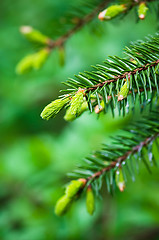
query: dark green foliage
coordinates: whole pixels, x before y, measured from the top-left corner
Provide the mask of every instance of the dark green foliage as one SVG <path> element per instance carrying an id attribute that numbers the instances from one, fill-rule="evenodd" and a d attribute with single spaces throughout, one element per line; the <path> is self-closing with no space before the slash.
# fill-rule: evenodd
<path id="1" fill-rule="evenodd" d="M 103 182 L 106 182 L 108 192 L 113 193 L 117 185 L 122 192 L 129 177 L 134 181 L 135 180 L 135 176 L 139 171 L 140 165 L 141 163 L 145 166 L 149 173 L 151 173 L 151 165 L 157 166 L 159 164 L 158 161 L 152 153 L 152 149 L 154 145 L 158 144 L 159 136 L 159 115 L 158 111 L 155 112 L 150 112 L 144 117 L 139 121 L 131 121 L 127 127 L 123 129 L 122 134 L 115 137 L 113 137 L 113 142 L 110 144 L 104 144 L 101 150 L 96 151 L 91 155 L 85 158 L 80 166 L 73 172 L 68 174 L 68 176 L 78 179 L 83 178 L 87 181 L 86 188 L 91 185 L 94 192 L 99 197 Z M 122 175 L 118 179 L 116 174 Z M 159 147 L 158 149 L 158 155 L 159 153 Z"/>
<path id="2" fill-rule="evenodd" d="M 104 144 L 101 150 L 95 152 L 88 157 L 83 160 L 85 164 L 83 168 L 82 167 L 75 171 L 75 175 L 70 175 L 73 177 L 79 177 L 77 178 L 85 177 L 91 180 L 96 180 L 96 177 L 89 177 L 105 168 L 108 168 L 108 171 L 105 170 L 104 174 L 108 172 L 111 169 L 109 168 L 116 170 L 119 166 L 127 164 L 131 161 L 135 154 L 136 159 L 141 158 L 141 162 L 143 160 L 142 155 L 143 157 L 143 148 L 147 148 L 151 142 L 151 148 L 153 142 L 156 141 L 159 134 L 159 112 L 152 112 L 139 121 L 131 121 L 127 127 L 123 130 L 122 134 L 113 138 L 114 141 L 110 144 Z M 150 161 L 154 160 L 154 164 L 156 165 L 155 159 L 151 157 Z M 152 151 L 150 148 L 147 150 Z M 147 167 L 150 164 L 146 164 Z M 125 161 L 128 159 L 129 162 Z M 86 168 L 88 170 L 83 170 Z M 142 125 L 142 130 L 141 128 Z"/>

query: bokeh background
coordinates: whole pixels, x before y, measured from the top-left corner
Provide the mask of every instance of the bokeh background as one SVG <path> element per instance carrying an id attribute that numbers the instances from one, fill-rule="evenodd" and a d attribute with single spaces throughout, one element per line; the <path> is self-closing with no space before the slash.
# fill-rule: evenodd
<path id="1" fill-rule="evenodd" d="M 7 0 L 1 0 L 0 7 L 0 116 L 0 240 L 36 240 L 105 239 L 115 240 L 126 239 L 159 239 L 159 170 L 153 167 L 151 175 L 143 168 L 140 174 L 136 176 L 136 182 L 128 181 L 124 194 L 117 191 L 113 197 L 107 193 L 105 184 L 103 188 L 103 200 L 97 199 L 96 206 L 96 211 L 91 218 L 86 211 L 84 198 L 76 202 L 65 217 L 57 217 L 54 213 L 54 207 L 57 200 L 62 194 L 64 185 L 68 180 L 66 173 L 74 169 L 75 165 L 80 162 L 83 157 L 87 155 L 93 150 L 99 148 L 101 143 L 109 141 L 108 137 L 125 124 L 124 119 L 117 117 L 113 120 L 111 114 L 99 118 L 94 114 L 84 113 L 80 118 L 71 123 L 67 123 L 63 119 L 64 111 L 54 119 L 47 122 L 40 118 L 40 114 L 45 105 L 58 96 L 60 89 L 65 87 L 60 83 L 80 71 L 89 70 L 92 64 L 100 63 L 110 55 L 117 55 L 122 56 L 122 49 L 132 41 L 143 39 L 146 35 L 155 33 L 158 28 L 158 12 L 154 2 L 144 21 L 138 21 L 134 9 L 124 18 L 105 23 L 99 23 L 97 19 L 70 38 L 65 45 L 65 65 L 60 67 L 58 50 L 54 50 L 42 70 L 31 72 L 25 75 L 18 76 L 15 72 L 16 63 L 26 55 L 35 51 L 35 47 L 20 35 L 19 30 L 20 25 L 30 25 L 55 39 L 66 30 L 67 15 L 74 3 L 77 11 L 81 11 L 82 7 L 80 1 L 62 0 L 58 1 L 54 0 L 17 0 L 13 1 Z"/>

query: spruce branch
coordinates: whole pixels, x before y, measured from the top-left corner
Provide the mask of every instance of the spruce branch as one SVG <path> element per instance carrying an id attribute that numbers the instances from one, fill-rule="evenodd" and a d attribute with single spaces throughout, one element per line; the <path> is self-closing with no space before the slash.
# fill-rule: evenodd
<path id="1" fill-rule="evenodd" d="M 85 89 L 85 92 L 86 94 L 90 92 L 91 91 L 95 91 L 97 89 L 102 88 L 102 87 L 118 81 L 119 80 L 126 79 L 127 75 L 128 77 L 129 78 L 137 73 L 139 73 L 148 69 L 149 68 L 151 68 L 157 66 L 159 63 L 159 59 L 157 59 L 157 60 L 151 63 L 149 63 L 140 67 L 137 68 L 131 71 L 126 72 L 123 74 L 116 76 L 113 78 L 105 81 L 101 83 L 99 83 L 91 87 Z"/>
<path id="2" fill-rule="evenodd" d="M 113 162 L 112 161 L 110 165 L 95 173 L 91 176 L 86 179 L 87 181 L 91 181 L 97 178 L 98 178 L 104 173 L 108 171 L 109 171 L 117 166 L 121 167 L 121 164 L 129 158 L 129 156 L 130 156 L 138 152 L 144 147 L 145 147 L 152 142 L 158 137 L 159 137 L 159 132 L 151 136 L 146 138 L 145 140 L 141 142 L 137 145 L 132 148 L 131 150 L 127 151 L 124 155 L 119 157 L 115 160 Z"/>
<path id="3" fill-rule="evenodd" d="M 99 5 L 94 8 L 90 13 L 85 15 L 78 19 L 77 23 L 69 30 L 66 33 L 55 40 L 52 39 L 47 37 L 45 42 L 50 50 L 52 50 L 57 47 L 62 47 L 68 39 L 83 27 L 94 19 L 101 10 L 106 7 L 109 3 L 114 2 L 110 0 L 105 0 L 101 2 L 100 1 Z M 139 1 L 129 0 L 131 1 L 127 1 L 126 6 L 126 10 L 124 11 L 128 12 L 135 6 L 139 5 L 139 3 L 143 3 L 143 1 Z M 156 0 L 145 0 L 144 2 L 151 2 Z M 40 34 L 39 32 L 38 34 Z"/>
<path id="4" fill-rule="evenodd" d="M 150 2 L 156 0 L 148 0 L 142 1 L 144 0 L 138 1 L 130 0 L 125 2 L 124 0 L 118 5 L 112 5 L 103 11 L 101 13 L 100 11 L 113 1 L 108 0 L 100 1 L 100 3 L 94 3 L 91 9 L 90 13 L 84 13 L 79 17 L 77 17 L 76 24 L 72 22 L 71 26 L 67 32 L 60 36 L 55 40 L 54 39 L 44 35 L 44 34 L 30 26 L 22 26 L 19 31 L 30 41 L 35 43 L 41 48 L 40 52 L 34 53 L 23 58 L 18 64 L 16 70 L 17 74 L 22 74 L 27 72 L 33 69 L 38 70 L 43 66 L 51 52 L 57 47 L 59 51 L 59 59 L 62 66 L 65 61 L 65 55 L 64 46 L 66 41 L 73 35 L 87 24 L 93 20 L 98 15 L 99 20 L 110 20 L 120 14 L 126 15 L 133 7 L 139 5 L 138 14 L 140 19 L 144 19 L 148 9 L 146 4 Z M 38 53 L 45 51 L 47 50 L 47 57 L 44 55 Z M 37 55 L 39 56 L 37 59 Z"/>
<path id="5" fill-rule="evenodd" d="M 78 105 L 78 99 L 76 96 L 80 90 L 83 94 L 83 101 L 87 101 L 88 106 L 91 113 L 95 108 L 95 112 L 99 113 L 103 109 L 106 113 L 109 107 L 111 108 L 112 114 L 114 114 L 114 110 L 117 106 L 119 110 L 119 115 L 123 110 L 123 115 L 131 109 L 135 108 L 136 99 L 140 99 L 140 105 L 142 110 L 146 106 L 151 102 L 153 102 L 154 97 L 158 98 L 159 92 L 159 74 L 158 70 L 159 66 L 159 34 L 157 33 L 154 37 L 152 36 L 148 37 L 145 41 L 139 41 L 133 44 L 132 44 L 130 48 L 126 47 L 124 52 L 126 56 L 125 58 L 121 58 L 116 56 L 111 56 L 102 64 L 98 64 L 94 66 L 91 72 L 87 71 L 80 73 L 73 78 L 69 78 L 64 84 L 69 88 L 63 91 L 68 92 L 60 97 L 67 97 L 69 94 L 70 101 L 67 106 L 71 106 L 71 100 L 72 98 L 77 100 L 75 105 Z M 70 119 L 74 119 L 82 114 L 75 115 L 72 111 L 73 118 L 67 118 Z M 98 105 L 99 110 L 96 111 L 96 106 Z M 129 108 L 125 109 L 127 105 Z"/>
<path id="6" fill-rule="evenodd" d="M 61 36 L 56 40 L 50 39 L 50 41 L 48 43 L 48 47 L 52 50 L 57 47 L 59 47 L 63 46 L 68 39 L 83 27 L 95 18 L 100 11 L 105 7 L 107 6 L 110 1 L 111 0 L 105 0 L 101 2 L 96 8 L 92 10 L 92 12 L 83 17 L 84 18 L 79 19 L 76 25 L 66 33 L 62 36 Z"/>
<path id="7" fill-rule="evenodd" d="M 113 192 L 117 186 L 121 192 L 124 191 L 128 175 L 131 175 L 133 182 L 135 179 L 136 170 L 138 172 L 141 166 L 140 166 L 139 162 L 142 162 L 150 173 L 151 173 L 150 165 L 157 165 L 154 154 L 154 147 L 155 143 L 159 152 L 158 140 L 159 138 L 159 111 L 153 111 L 146 115 L 139 121 L 133 119 L 125 129 L 123 129 L 123 133 L 125 133 L 112 138 L 115 140 L 111 145 L 104 144 L 101 150 L 95 152 L 91 155 L 85 158 L 80 166 L 73 172 L 67 175 L 76 179 L 76 184 L 78 180 L 84 183 L 81 188 L 74 191 L 75 192 L 74 199 L 76 199 L 80 197 L 82 193 L 86 192 L 86 199 L 88 198 L 87 194 L 90 194 L 90 199 L 86 201 L 88 205 L 87 210 L 91 215 L 94 211 L 95 206 L 94 201 L 94 192 L 97 196 L 101 194 L 100 193 L 103 182 L 105 181 L 109 192 Z M 60 199 L 57 203 L 56 207 L 57 206 L 61 208 Z M 67 187 L 65 192 L 67 192 L 67 189 L 72 183 Z M 67 206 L 62 202 L 62 206 Z M 91 189 L 91 194 L 89 193 Z"/>
<path id="8" fill-rule="evenodd" d="M 41 48 L 40 52 L 47 51 L 48 54 L 52 54 L 50 53 L 56 48 L 58 48 L 59 52 L 60 61 L 63 66 L 64 62 L 64 45 L 67 40 L 78 31 L 87 24 L 92 21 L 103 8 L 106 7 L 110 0 L 98 0 L 100 1 L 94 3 L 90 8 L 91 9 L 90 13 L 84 13 L 86 12 L 81 13 L 81 16 L 76 23 L 71 22 L 71 27 L 67 32 L 60 36 L 55 40 L 45 35 L 38 30 L 35 29 L 30 26 L 21 26 L 20 28 L 20 32 L 24 35 L 27 40 L 31 42 L 37 44 L 35 45 Z M 46 62 L 47 58 L 41 54 L 39 57 L 41 61 L 39 65 L 39 59 L 33 57 L 39 55 L 39 52 L 38 52 L 33 54 L 25 57 L 17 64 L 16 71 L 19 74 L 23 74 L 33 69 L 37 70 L 42 67 L 45 62 Z M 84 5 L 83 8 L 85 7 Z M 64 31 L 65 33 L 65 28 Z"/>
<path id="9" fill-rule="evenodd" d="M 52 50 L 57 47 L 59 47 L 63 46 L 68 39 L 83 27 L 95 18 L 100 11 L 108 5 L 111 1 L 109 0 L 105 0 L 99 4 L 96 8 L 92 10 L 93 11 L 82 18 L 80 18 L 75 26 L 62 36 L 61 36 L 56 40 L 50 39 L 50 41 L 48 41 L 48 47 Z M 139 3 L 147 2 L 151 2 L 156 0 L 151 0 L 139 1 L 129 0 L 131 1 L 127 1 L 126 8 L 126 12 L 130 11 L 133 7 L 139 5 Z"/>

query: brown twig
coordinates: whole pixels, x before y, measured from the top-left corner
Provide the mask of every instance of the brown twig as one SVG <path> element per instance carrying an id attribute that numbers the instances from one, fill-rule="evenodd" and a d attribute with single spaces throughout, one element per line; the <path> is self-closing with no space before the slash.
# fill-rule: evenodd
<path id="1" fill-rule="evenodd" d="M 65 34 L 64 35 L 60 37 L 56 40 L 55 41 L 51 39 L 50 40 L 48 43 L 48 48 L 51 50 L 57 47 L 59 47 L 63 46 L 66 41 L 75 33 L 78 31 L 84 26 L 96 17 L 96 15 L 106 7 L 111 1 L 112 0 L 105 0 L 99 4 L 92 12 L 88 14 L 77 22 L 77 24 Z M 132 1 L 132 3 L 128 4 L 128 6 L 127 10 L 129 10 L 136 5 L 140 4 L 138 3 L 140 2 Z M 155 0 L 145 0 L 145 2 L 150 2 Z"/>
<path id="2" fill-rule="evenodd" d="M 51 39 L 48 42 L 48 48 L 51 50 L 55 49 L 54 48 L 63 46 L 66 41 L 75 33 L 78 31 L 84 26 L 95 18 L 97 14 L 101 11 L 109 4 L 110 0 L 105 0 L 97 6 L 93 11 L 81 19 L 79 19 L 78 23 L 71 29 L 65 34 L 64 35 L 60 37 L 56 40 L 55 41 Z M 127 10 L 129 10 L 136 5 L 140 4 L 139 3 L 135 1 L 131 1 L 133 2 L 128 6 Z M 145 0 L 145 2 L 150 2 L 155 0 Z"/>
<path id="3" fill-rule="evenodd" d="M 123 156 L 119 157 L 108 166 L 99 171 L 95 173 L 91 176 L 86 179 L 88 181 L 95 179 L 99 177 L 104 173 L 112 169 L 117 165 L 115 164 L 119 164 L 119 166 L 120 166 L 122 162 L 126 160 L 130 155 L 135 153 L 137 152 L 145 146 L 146 146 L 158 137 L 159 137 L 159 133 L 156 133 L 156 134 L 147 138 L 142 142 L 134 147 L 130 150 L 126 152 Z"/>
<path id="4" fill-rule="evenodd" d="M 81 28 L 92 20 L 93 20 L 94 16 L 95 18 L 97 14 L 107 6 L 110 1 L 109 0 L 105 0 L 97 6 L 94 10 L 83 18 L 81 19 L 79 19 L 78 23 L 71 29 L 65 34 L 57 39 L 57 40 L 54 41 L 52 40 L 49 41 L 48 46 L 51 50 L 57 47 L 63 46 L 64 44 L 68 39 L 69 38 L 75 33 L 81 29 Z"/>

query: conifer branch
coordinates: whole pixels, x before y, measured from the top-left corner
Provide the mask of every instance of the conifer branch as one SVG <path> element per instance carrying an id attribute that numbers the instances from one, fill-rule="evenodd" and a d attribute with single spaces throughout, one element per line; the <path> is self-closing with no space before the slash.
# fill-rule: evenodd
<path id="1" fill-rule="evenodd" d="M 48 43 L 48 47 L 52 50 L 57 47 L 59 47 L 63 46 L 66 41 L 74 34 L 78 31 L 88 23 L 94 19 L 92 18 L 95 18 L 100 11 L 109 4 L 110 0 L 105 0 L 97 6 L 93 11 L 84 17 L 80 19 L 79 20 L 77 24 L 65 34 L 62 36 L 61 36 L 56 40 L 55 41 L 51 39 L 50 40 Z"/>
<path id="2" fill-rule="evenodd" d="M 126 164 L 126 160 L 129 160 L 133 155 L 137 154 L 137 158 L 141 157 L 142 149 L 147 148 L 150 144 L 151 146 L 148 152 L 152 153 L 152 144 L 159 136 L 159 113 L 157 109 L 157 112 L 150 112 L 139 121 L 135 120 L 136 121 L 131 121 L 125 129 L 123 129 L 127 136 L 120 135 L 114 138 L 115 142 L 110 145 L 108 144 L 104 144 L 102 150 L 94 152 L 93 155 L 87 157 L 83 160 L 87 165 L 86 169 L 92 171 L 92 173 L 86 173 L 87 177 L 84 179 L 88 182 L 100 177 L 104 173 L 108 172 L 111 170 L 122 167 L 122 163 Z M 79 176 L 82 177 L 82 166 L 83 165 L 79 166 L 80 172 L 79 170 Z M 95 168 L 91 168 L 93 165 L 100 169 L 99 171 L 96 171 Z M 76 170 L 75 173 L 78 173 Z M 140 130 L 142 127 L 142 131 Z"/>
<path id="3" fill-rule="evenodd" d="M 139 41 L 131 45 L 131 48 L 126 47 L 125 52 L 127 56 L 126 58 L 122 58 L 115 56 L 110 57 L 102 64 L 98 64 L 94 66 L 91 72 L 86 71 L 75 76 L 75 80 L 71 78 L 63 83 L 69 88 L 65 90 L 68 93 L 61 96 L 63 98 L 71 98 L 67 106 L 69 110 L 69 117 L 64 118 L 67 120 L 74 120 L 75 118 L 80 116 L 83 111 L 81 113 L 82 104 L 86 101 L 88 105 L 89 110 L 92 112 L 95 106 L 99 105 L 99 109 L 104 110 L 106 113 L 109 106 L 114 116 L 114 110 L 118 105 L 119 112 L 119 116 L 122 108 L 123 112 L 123 115 L 131 109 L 135 108 L 135 103 L 138 96 L 140 99 L 140 104 L 141 108 L 143 108 L 152 101 L 154 97 L 158 98 L 159 92 L 159 70 L 158 72 L 159 64 L 159 34 L 157 34 L 153 37 L 149 37 L 146 41 Z M 72 104 L 77 107 L 79 109 L 72 112 L 71 109 Z M 75 96 L 80 92 L 81 97 L 83 93 L 83 99 Z M 131 104 L 132 108 L 125 108 Z M 88 109 L 85 106 L 84 111 Z M 49 117 L 53 115 L 48 113 Z M 130 95 L 132 96 L 131 101 L 130 100 Z M 75 100 L 73 103 L 71 99 Z M 48 108 L 52 111 L 53 109 Z M 99 113 L 98 109 L 97 112 L 95 113 Z M 56 114 L 52 114 L 55 116 Z M 77 102 L 80 101 L 81 103 Z"/>
<path id="4" fill-rule="evenodd" d="M 102 2 L 90 13 L 84 17 L 78 20 L 77 24 L 75 26 L 62 36 L 61 36 L 56 40 L 50 39 L 48 42 L 48 48 L 51 50 L 55 49 L 54 48 L 63 46 L 66 41 L 74 34 L 91 21 L 97 16 L 97 14 L 111 2 L 111 0 L 105 0 Z M 131 1 L 126 4 L 127 6 L 125 13 L 126 12 L 130 11 L 131 9 L 132 8 L 137 5 L 141 2 L 143 2 L 143 0 L 141 1 L 129 0 Z M 144 0 L 145 3 L 154 1 L 156 0 Z"/>
<path id="5" fill-rule="evenodd" d="M 112 145 L 104 144 L 100 151 L 96 151 L 91 155 L 83 159 L 83 163 L 73 172 L 68 175 L 78 180 L 73 180 L 68 186 L 65 191 L 66 195 L 61 198 L 56 206 L 57 213 L 63 214 L 67 209 L 68 201 L 72 203 L 75 199 L 79 198 L 84 191 L 86 194 L 90 195 L 89 206 L 87 206 L 88 212 L 92 214 L 94 210 L 94 204 L 93 191 L 99 196 L 103 181 L 106 181 L 108 191 L 110 192 L 114 191 L 117 186 L 120 191 L 124 191 L 126 181 L 129 174 L 134 182 L 135 178 L 135 167 L 138 173 L 140 167 L 139 162 L 143 162 L 148 171 L 151 173 L 151 170 L 149 164 L 157 166 L 157 163 L 155 159 L 153 149 L 156 143 L 157 149 L 159 152 L 158 138 L 159 140 L 159 113 L 157 108 L 156 111 L 150 112 L 139 121 L 135 120 L 136 121 L 132 120 L 124 130 L 123 128 L 125 134 L 114 137 L 112 138 L 116 141 L 110 144 Z M 67 192 L 71 190 L 71 199 L 69 200 L 67 195 Z M 80 185 L 82 188 L 75 187 Z M 73 191 L 74 195 L 72 195 Z"/>
<path id="6" fill-rule="evenodd" d="M 123 74 L 116 76 L 113 78 L 105 81 L 101 83 L 99 83 L 91 87 L 85 89 L 85 92 L 86 94 L 97 89 L 102 88 L 105 84 L 105 86 L 115 82 L 117 82 L 117 80 L 126 79 L 126 77 L 127 75 L 129 79 L 130 76 L 136 75 L 134 74 L 139 73 L 142 71 L 143 71 L 147 70 L 150 66 L 150 68 L 157 66 L 159 63 L 159 59 L 157 59 L 157 60 L 151 63 L 149 63 L 140 67 L 134 69 L 134 70 L 127 72 L 126 72 Z"/>
<path id="7" fill-rule="evenodd" d="M 95 8 L 88 14 L 83 13 L 77 20 L 77 23 L 73 24 L 73 27 L 61 36 L 55 40 L 45 35 L 39 31 L 35 29 L 30 26 L 22 26 L 19 31 L 30 41 L 36 43 L 41 49 L 41 50 L 33 54 L 28 55 L 21 60 L 18 64 L 15 71 L 19 74 L 23 74 L 28 72 L 34 69 L 37 70 L 41 68 L 44 64 L 53 50 L 58 47 L 59 52 L 59 56 L 60 64 L 63 65 L 65 61 L 65 56 L 64 45 L 67 40 L 74 34 L 91 21 L 98 15 L 99 20 L 110 20 L 120 14 L 125 14 L 129 12 L 132 8 L 138 5 L 138 14 L 140 19 L 144 19 L 148 9 L 146 3 L 156 0 L 144 0 L 146 1 L 138 0 L 140 1 L 130 0 L 125 3 L 123 0 L 123 4 L 112 5 L 106 9 L 102 12 L 99 12 L 105 8 L 112 0 L 104 0 L 106 1 L 99 0 L 102 1 L 98 6 L 96 2 L 97 7 Z"/>
<path id="8" fill-rule="evenodd" d="M 151 136 L 146 138 L 145 140 L 141 142 L 130 150 L 125 153 L 124 155 L 119 157 L 115 160 L 108 166 L 95 173 L 91 176 L 86 179 L 87 181 L 91 181 L 97 178 L 98 178 L 104 173 L 111 170 L 112 169 L 117 166 L 121 167 L 122 162 L 126 160 L 130 156 L 133 154 L 137 153 L 138 152 L 144 147 L 145 147 L 152 142 L 158 137 L 159 137 L 159 133 L 155 133 L 155 134 Z"/>

